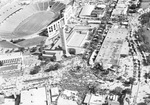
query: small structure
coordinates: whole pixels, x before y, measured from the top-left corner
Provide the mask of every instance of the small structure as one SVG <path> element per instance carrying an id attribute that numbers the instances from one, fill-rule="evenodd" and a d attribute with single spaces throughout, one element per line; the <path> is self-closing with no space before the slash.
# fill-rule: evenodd
<path id="1" fill-rule="evenodd" d="M 4 95 L 0 95 L 0 105 L 15 105 L 15 99 L 11 98 L 5 98 Z"/>
<path id="2" fill-rule="evenodd" d="M 95 6 L 96 5 L 85 5 L 82 10 L 80 14 L 80 17 L 83 18 L 90 17 L 93 10 L 94 10 Z"/>
<path id="3" fill-rule="evenodd" d="M 7 98 L 5 98 L 5 100 L 4 104 L 1 105 L 15 105 L 15 99 Z"/>
<path id="4" fill-rule="evenodd" d="M 50 89 L 51 97 L 51 101 L 54 102 L 56 101 L 59 95 L 59 91 L 58 87 L 55 87 Z"/>
<path id="5" fill-rule="evenodd" d="M 67 45 L 68 49 L 72 48 L 75 49 L 76 54 L 80 54 L 84 52 L 85 49 L 83 47 L 84 43 L 85 43 L 89 32 L 86 28 L 86 27 L 81 28 L 84 30 L 80 30 L 76 28 L 74 30 L 68 38 L 67 41 Z"/>
<path id="6" fill-rule="evenodd" d="M 45 57 L 47 57 L 52 58 L 57 60 L 55 61 L 59 61 L 62 60 L 63 52 L 62 50 L 49 50 L 47 49 L 46 51 L 46 48 L 43 52 L 42 56 Z"/>
<path id="7" fill-rule="evenodd" d="M 128 42 L 126 41 L 124 41 L 121 49 L 120 56 L 122 57 L 126 57 L 129 53 L 129 49 Z"/>
<path id="8" fill-rule="evenodd" d="M 4 104 L 4 95 L 0 95 L 0 105 L 3 104 Z"/>
<path id="9" fill-rule="evenodd" d="M 105 100 L 106 96 L 100 95 L 91 94 L 87 94 L 84 100 L 84 104 L 91 105 L 101 105 L 105 103 Z"/>
<path id="10" fill-rule="evenodd" d="M 77 102 L 77 98 L 78 100 L 77 93 L 79 92 L 76 91 L 67 90 L 63 91 L 63 92 L 59 97 L 57 103 L 57 105 L 78 105 Z"/>

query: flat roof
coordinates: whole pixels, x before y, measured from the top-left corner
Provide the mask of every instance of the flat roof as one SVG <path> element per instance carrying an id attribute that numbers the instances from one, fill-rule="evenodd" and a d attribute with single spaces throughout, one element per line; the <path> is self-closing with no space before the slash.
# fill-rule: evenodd
<path id="1" fill-rule="evenodd" d="M 95 96 L 97 95 L 92 94 L 91 96 L 90 103 L 89 101 L 90 105 L 102 105 L 100 104 L 104 103 L 105 99 L 105 97 L 104 99 L 102 95 Z"/>
<path id="2" fill-rule="evenodd" d="M 4 102 L 4 95 L 0 95 L 0 104 L 3 104 Z"/>
<path id="3" fill-rule="evenodd" d="M 52 96 L 59 95 L 59 91 L 58 87 L 53 87 L 55 88 L 51 88 L 51 94 Z"/>
<path id="4" fill-rule="evenodd" d="M 87 35 L 88 34 L 81 34 L 83 33 L 80 34 L 79 32 L 75 31 L 72 33 L 73 35 L 72 34 L 70 39 L 69 37 L 70 40 L 68 40 L 67 45 L 73 47 L 81 47 L 82 43 Z"/>
<path id="5" fill-rule="evenodd" d="M 36 90 L 36 88 L 28 90 L 21 91 L 21 100 L 20 105 L 46 105 L 46 91 L 45 87 L 40 87 L 42 88 L 37 88 Z"/>
<path id="6" fill-rule="evenodd" d="M 91 98 L 91 94 L 86 94 L 86 96 L 84 100 L 84 103 L 89 103 L 89 102 Z"/>
<path id="7" fill-rule="evenodd" d="M 126 7 L 122 7 L 124 8 L 117 8 L 113 10 L 112 15 L 119 15 L 127 13 L 126 12 Z"/>
<path id="8" fill-rule="evenodd" d="M 122 46 L 120 54 L 123 54 L 128 55 L 129 51 L 129 48 L 128 43 L 129 42 L 125 41 Z"/>
<path id="9" fill-rule="evenodd" d="M 95 6 L 96 5 L 85 5 L 82 9 L 81 14 L 80 12 L 80 16 L 87 16 L 92 14 L 90 13 L 94 10 Z"/>
<path id="10" fill-rule="evenodd" d="M 118 27 L 118 28 L 114 26 L 112 26 L 112 27 L 108 32 L 107 36 L 106 36 L 104 41 L 98 54 L 96 58 L 95 62 L 100 62 L 102 63 L 104 68 L 108 68 L 108 66 L 112 65 L 116 65 L 118 64 L 119 56 L 120 58 L 120 53 L 122 46 L 123 42 L 128 34 L 128 30 L 125 28 Z"/>

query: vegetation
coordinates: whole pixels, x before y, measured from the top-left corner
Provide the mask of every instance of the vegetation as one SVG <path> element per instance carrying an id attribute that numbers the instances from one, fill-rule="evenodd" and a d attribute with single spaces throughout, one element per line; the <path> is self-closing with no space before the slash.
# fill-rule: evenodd
<path id="1" fill-rule="evenodd" d="M 113 90 L 109 92 L 116 95 L 121 95 L 123 90 L 121 87 L 117 87 Z"/>
<path id="2" fill-rule="evenodd" d="M 48 72 L 57 70 L 62 66 L 58 63 L 57 63 L 53 65 L 50 65 L 48 69 L 45 70 L 45 72 Z"/>
<path id="3" fill-rule="evenodd" d="M 99 71 L 104 71 L 102 65 L 99 64 L 101 63 L 95 62 L 94 67 L 92 69 L 95 74 L 99 74 L 101 72 Z"/>
<path id="4" fill-rule="evenodd" d="M 149 73 L 145 73 L 144 76 L 145 79 L 150 79 L 150 71 Z"/>
<path id="5" fill-rule="evenodd" d="M 69 48 L 69 53 L 75 55 L 76 54 L 76 50 L 73 48 Z"/>
<path id="6" fill-rule="evenodd" d="M 131 92 L 132 92 L 130 88 L 127 88 L 121 92 L 124 94 L 131 94 Z"/>
<path id="7" fill-rule="evenodd" d="M 89 46 L 89 42 L 88 42 L 84 43 L 84 44 L 83 48 L 87 48 Z"/>
<path id="8" fill-rule="evenodd" d="M 35 66 L 33 70 L 30 71 L 30 74 L 33 75 L 38 73 L 41 69 L 41 67 L 39 66 Z"/>
<path id="9" fill-rule="evenodd" d="M 142 25 L 145 25 L 149 27 L 150 25 L 150 17 L 149 19 L 150 15 L 150 12 L 146 13 L 140 16 L 140 20 Z"/>

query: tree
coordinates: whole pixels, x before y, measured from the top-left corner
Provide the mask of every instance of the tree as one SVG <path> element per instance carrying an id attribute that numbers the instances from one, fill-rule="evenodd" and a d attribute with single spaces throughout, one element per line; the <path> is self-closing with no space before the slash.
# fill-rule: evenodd
<path id="1" fill-rule="evenodd" d="M 76 54 L 76 50 L 73 48 L 69 48 L 69 53 L 75 55 Z"/>
<path id="2" fill-rule="evenodd" d="M 83 48 L 87 48 L 89 46 L 89 42 L 88 42 L 84 43 L 84 44 Z"/>
<path id="3" fill-rule="evenodd" d="M 76 66 L 76 69 L 79 70 L 81 69 L 81 66 Z"/>
<path id="4" fill-rule="evenodd" d="M 33 70 L 30 71 L 31 76 L 32 75 L 36 74 L 41 70 L 40 66 L 35 66 Z"/>
<path id="5" fill-rule="evenodd" d="M 36 51 L 37 49 L 38 48 L 34 47 L 30 49 L 31 54 L 32 53 Z"/>
<path id="6" fill-rule="evenodd" d="M 121 94 L 123 90 L 121 87 L 117 87 L 113 90 L 109 92 L 116 95 L 121 95 Z"/>
<path id="7" fill-rule="evenodd" d="M 45 72 L 48 72 L 58 70 L 61 66 L 61 65 L 57 63 L 54 65 L 50 65 L 48 69 L 45 70 Z"/>
<path id="8" fill-rule="evenodd" d="M 130 84 L 133 84 L 135 80 L 135 78 L 130 77 L 129 80 Z"/>
<path id="9" fill-rule="evenodd" d="M 102 64 L 101 66 L 99 62 L 95 62 L 94 67 L 92 68 L 97 69 L 104 71 L 103 70 L 103 68 Z"/>
<path id="10" fill-rule="evenodd" d="M 123 81 L 123 85 L 127 87 L 131 86 L 130 85 L 130 82 L 129 81 L 125 81 L 124 83 Z"/>
<path id="11" fill-rule="evenodd" d="M 124 94 L 131 94 L 131 92 L 132 92 L 130 88 L 127 88 L 121 92 Z"/>
<path id="12" fill-rule="evenodd" d="M 46 64 L 47 64 L 52 60 L 50 58 L 46 58 L 44 59 Z"/>

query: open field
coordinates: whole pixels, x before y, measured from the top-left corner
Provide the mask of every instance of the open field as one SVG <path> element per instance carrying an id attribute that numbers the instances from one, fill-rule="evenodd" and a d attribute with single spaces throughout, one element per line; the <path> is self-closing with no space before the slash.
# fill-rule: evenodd
<path id="1" fill-rule="evenodd" d="M 51 23 L 54 18 L 52 17 L 54 17 L 54 13 L 50 12 L 41 12 L 37 13 L 26 19 L 17 26 L 13 33 L 14 34 L 18 36 L 20 35 L 23 36 L 33 34 L 40 30 L 44 27 L 48 25 L 50 23 Z"/>

